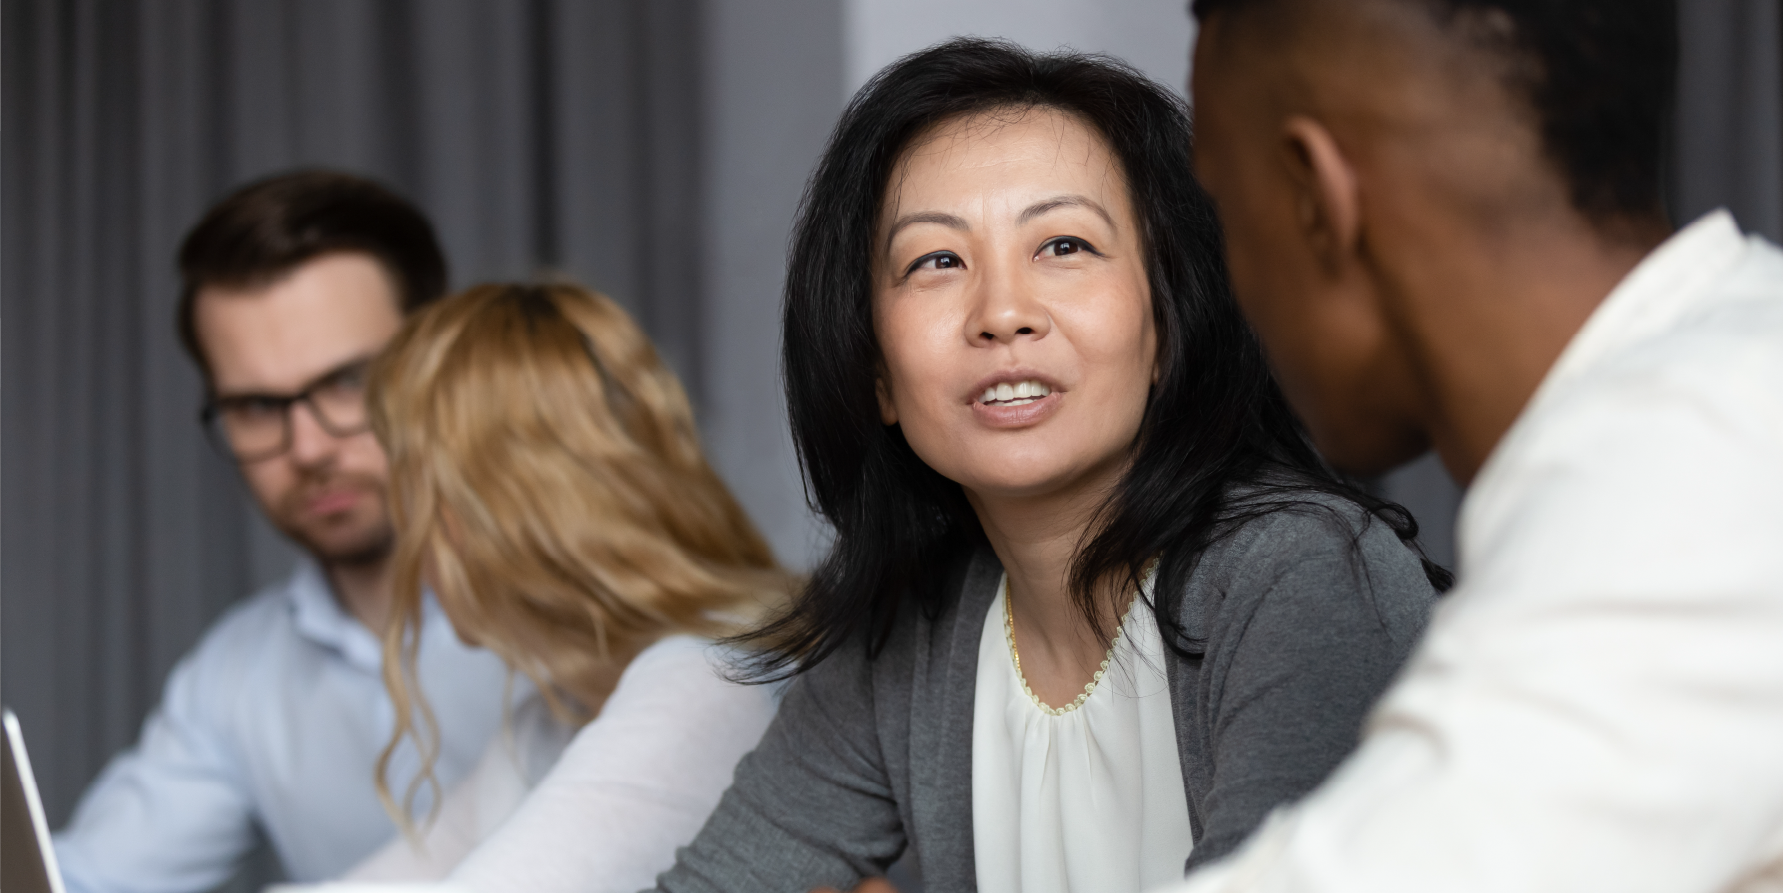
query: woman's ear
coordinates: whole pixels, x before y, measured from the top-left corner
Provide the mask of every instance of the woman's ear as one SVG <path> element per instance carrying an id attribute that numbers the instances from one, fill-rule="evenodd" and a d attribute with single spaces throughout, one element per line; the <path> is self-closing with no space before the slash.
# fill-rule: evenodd
<path id="1" fill-rule="evenodd" d="M 1301 234 L 1326 270 L 1333 271 L 1347 264 L 1360 239 L 1361 209 L 1356 173 L 1329 130 L 1308 116 L 1292 116 L 1283 125 L 1283 155 L 1294 194 L 1296 218 Z"/>
<path id="2" fill-rule="evenodd" d="M 896 408 L 891 395 L 890 386 L 885 376 L 881 374 L 875 381 L 875 392 L 882 423 L 887 426 L 897 425 L 898 421 Z"/>

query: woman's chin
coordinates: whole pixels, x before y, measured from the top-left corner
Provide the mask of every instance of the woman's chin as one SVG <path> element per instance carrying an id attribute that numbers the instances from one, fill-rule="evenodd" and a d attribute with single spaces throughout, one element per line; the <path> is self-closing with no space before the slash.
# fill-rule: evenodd
<path id="1" fill-rule="evenodd" d="M 1089 480 L 1095 476 L 1079 466 L 1048 468 L 1029 467 L 1017 469 L 1007 467 L 982 469 L 983 474 L 963 475 L 965 480 L 957 479 L 972 501 L 991 500 L 1003 502 L 1041 501 L 1057 498 L 1073 496 L 1100 482 Z"/>
<path id="2" fill-rule="evenodd" d="M 971 498 L 1002 501 L 1043 501 L 1053 498 L 1073 498 L 1091 490 L 1104 495 L 1114 484 L 1129 459 L 1134 432 L 1125 432 L 1122 425 L 1097 420 L 1098 424 L 1048 425 L 1012 431 L 952 430 L 951 435 L 928 442 L 919 436 L 909 441 L 920 459 L 945 477 L 961 486 Z M 1095 430 L 1097 437 L 1070 436 Z"/>

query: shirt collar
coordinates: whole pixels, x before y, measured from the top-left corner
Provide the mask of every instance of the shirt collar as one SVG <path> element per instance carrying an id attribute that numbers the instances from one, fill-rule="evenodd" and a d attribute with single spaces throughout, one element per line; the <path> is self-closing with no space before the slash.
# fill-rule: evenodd
<path id="1" fill-rule="evenodd" d="M 1723 208 L 1709 213 L 1678 232 L 1645 257 L 1606 297 L 1566 346 L 1511 427 L 1499 441 L 1469 488 L 1470 494 L 1491 476 L 1508 444 L 1541 407 L 1572 382 L 1617 351 L 1667 330 L 1686 314 L 1715 296 L 1711 285 L 1744 256 L 1748 244 L 1730 213 Z"/>
<path id="2" fill-rule="evenodd" d="M 1747 244 L 1732 216 L 1724 209 L 1712 211 L 1678 232 L 1643 259 L 1602 302 L 1568 344 L 1530 401 L 1530 407 L 1609 355 L 1622 348 L 1668 329 L 1683 315 L 1714 294 L 1708 286 L 1739 260 Z"/>
<path id="3" fill-rule="evenodd" d="M 335 596 L 325 575 L 312 559 L 302 558 L 286 586 L 296 631 L 304 638 L 339 655 L 355 668 L 374 675 L 382 674 L 383 642 L 344 608 Z M 424 592 L 422 603 L 423 638 L 434 633 L 431 629 L 445 619 L 431 592 Z"/>

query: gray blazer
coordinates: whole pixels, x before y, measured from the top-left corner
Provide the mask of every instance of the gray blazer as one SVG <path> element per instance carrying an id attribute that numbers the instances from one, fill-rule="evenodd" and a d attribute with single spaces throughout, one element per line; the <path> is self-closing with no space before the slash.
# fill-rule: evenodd
<path id="1" fill-rule="evenodd" d="M 1173 611 L 1188 638 L 1177 642 L 1188 656 L 1166 651 L 1184 785 L 1195 842 L 1190 867 L 1229 852 L 1276 806 L 1298 798 L 1316 786 L 1355 747 L 1363 719 L 1416 640 L 1436 596 L 1415 557 L 1382 522 L 1371 522 L 1352 504 L 1326 501 L 1335 511 L 1279 511 L 1250 522 L 1206 551 L 1179 599 L 1160 599 L 1160 610 Z M 887 869 L 909 846 L 928 893 L 975 890 L 971 767 L 977 657 L 984 620 L 1000 580 L 1001 567 L 989 550 L 980 550 L 955 573 L 960 596 L 932 621 L 913 608 L 902 613 L 881 653 L 870 658 L 863 646 L 844 648 L 794 681 L 761 744 L 738 765 L 732 786 L 697 837 L 658 880 L 659 891 L 801 893 L 826 884 L 844 890 Z"/>

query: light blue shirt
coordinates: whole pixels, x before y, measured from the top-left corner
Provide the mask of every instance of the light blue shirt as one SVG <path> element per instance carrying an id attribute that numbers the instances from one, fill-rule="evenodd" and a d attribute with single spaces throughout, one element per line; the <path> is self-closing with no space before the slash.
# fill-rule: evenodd
<path id="1" fill-rule="evenodd" d="M 137 746 L 115 757 L 89 789 L 55 843 L 69 893 L 196 893 L 225 881 L 254 843 L 254 825 L 261 827 L 294 882 L 335 877 L 384 845 L 396 832 L 373 787 L 375 762 L 392 734 L 395 712 L 381 677 L 381 643 L 339 605 L 319 569 L 305 560 L 288 581 L 260 593 L 227 612 L 170 674 L 160 706 L 148 718 Z M 508 671 L 494 654 L 463 645 L 432 598 L 424 606 L 418 673 L 442 735 L 434 775 L 448 788 L 474 765 L 501 722 Z M 411 739 L 392 760 L 391 786 L 398 799 L 420 764 Z M 417 801 L 417 815 L 424 815 L 433 800 L 425 785 Z"/>

